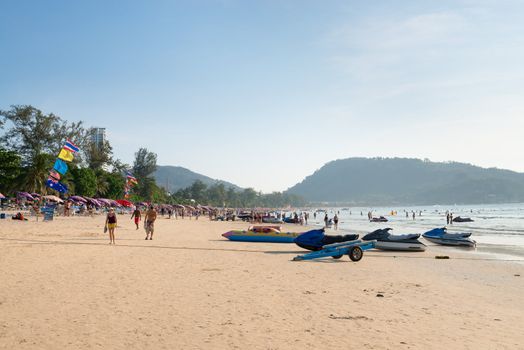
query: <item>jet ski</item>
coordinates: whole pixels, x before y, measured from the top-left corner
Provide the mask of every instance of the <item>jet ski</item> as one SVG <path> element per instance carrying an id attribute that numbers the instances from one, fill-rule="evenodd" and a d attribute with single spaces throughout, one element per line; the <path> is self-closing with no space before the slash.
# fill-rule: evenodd
<path id="1" fill-rule="evenodd" d="M 470 238 L 471 233 L 447 233 L 447 229 L 445 228 L 436 228 L 422 234 L 424 238 L 431 242 L 443 245 L 452 246 L 458 246 L 475 247 L 477 242 Z"/>
<path id="2" fill-rule="evenodd" d="M 473 222 L 474 220 L 468 217 L 465 217 L 463 218 L 459 216 L 452 219 L 453 222 Z"/>
<path id="3" fill-rule="evenodd" d="M 379 229 L 365 235 L 362 239 L 368 241 L 372 240 L 376 240 L 375 248 L 382 250 L 399 251 L 425 251 L 426 247 L 423 243 L 418 240 L 421 234 L 415 234 L 393 235 L 389 232 L 392 228 L 386 228 L 384 229 Z"/>
<path id="4" fill-rule="evenodd" d="M 378 218 L 374 217 L 370 219 L 370 222 L 387 222 L 388 220 L 388 219 L 382 216 L 381 216 Z"/>
<path id="5" fill-rule="evenodd" d="M 315 251 L 321 250 L 323 246 L 330 244 L 357 240 L 359 236 L 358 234 L 336 235 L 326 235 L 323 229 L 317 229 L 305 232 L 294 239 L 294 242 L 299 246 L 305 249 Z"/>

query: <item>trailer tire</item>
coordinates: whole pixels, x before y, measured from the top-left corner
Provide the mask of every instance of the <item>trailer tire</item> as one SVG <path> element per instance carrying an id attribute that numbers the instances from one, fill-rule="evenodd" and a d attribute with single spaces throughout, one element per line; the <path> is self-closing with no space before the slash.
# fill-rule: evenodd
<path id="1" fill-rule="evenodd" d="M 357 262 L 361 260 L 363 256 L 363 252 L 361 248 L 357 246 L 351 248 L 348 254 L 350 259 L 355 262 Z"/>

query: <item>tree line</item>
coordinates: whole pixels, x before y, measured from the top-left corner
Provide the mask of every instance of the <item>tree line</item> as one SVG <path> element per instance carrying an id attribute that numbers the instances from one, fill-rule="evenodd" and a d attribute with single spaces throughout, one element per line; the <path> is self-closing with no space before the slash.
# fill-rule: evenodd
<path id="1" fill-rule="evenodd" d="M 247 188 L 242 190 L 236 190 L 231 187 L 227 187 L 222 183 L 218 182 L 209 186 L 197 179 L 191 186 L 179 190 L 171 196 L 177 202 L 191 204 L 192 202 L 203 203 L 217 207 L 253 208 L 253 207 L 276 208 L 280 208 L 288 206 L 304 206 L 307 204 L 304 199 L 297 195 L 278 192 L 274 192 L 266 195 L 251 188 Z"/>
<path id="2" fill-rule="evenodd" d="M 66 139 L 72 140 L 80 149 L 72 163 L 69 164 L 69 171 L 59 180 L 69 188 L 69 194 L 91 197 L 124 198 L 125 170 L 131 170 L 140 181 L 134 189 L 132 200 L 160 200 L 166 196 L 165 191 L 157 186 L 152 175 L 156 169 L 157 155 L 142 147 L 136 152 L 133 165 L 126 164 L 113 156 L 113 148 L 107 140 L 98 145 L 92 142 L 93 128 L 84 126 L 83 122 L 71 123 L 52 113 L 47 114 L 29 104 L 21 106 L 13 106 L 8 110 L 0 110 L 0 192 L 11 195 L 20 190 L 45 194 L 54 193 L 45 184 L 56 157 Z"/>
<path id="3" fill-rule="evenodd" d="M 71 123 L 52 113 L 47 114 L 30 105 L 16 105 L 7 110 L 0 110 L 0 192 L 11 196 L 17 191 L 36 192 L 42 194 L 49 194 L 55 192 L 45 186 L 49 171 L 52 167 L 57 155 L 66 139 L 70 139 L 81 149 L 69 166 L 70 170 L 60 179 L 69 189 L 69 195 L 118 199 L 124 197 L 125 173 L 129 169 L 139 182 L 131 191 L 129 200 L 173 204 L 186 204 L 197 203 L 205 205 L 235 207 L 266 207 L 301 206 L 306 202 L 299 196 L 277 192 L 269 194 L 263 194 L 251 188 L 240 190 L 225 187 L 222 182 L 209 186 L 198 180 L 188 187 L 171 194 L 157 184 L 153 175 L 157 168 L 157 155 L 144 148 L 138 148 L 132 165 L 126 164 L 114 157 L 112 147 L 107 139 L 101 144 L 92 143 L 93 127 L 86 127 L 82 121 Z"/>

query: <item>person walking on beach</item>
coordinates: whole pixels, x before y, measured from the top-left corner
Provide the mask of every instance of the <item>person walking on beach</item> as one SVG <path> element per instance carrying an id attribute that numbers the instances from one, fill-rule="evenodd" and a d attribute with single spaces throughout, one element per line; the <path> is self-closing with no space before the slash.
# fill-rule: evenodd
<path id="1" fill-rule="evenodd" d="M 141 218 L 141 213 L 137 206 L 132 214 L 131 219 L 135 218 L 134 219 L 134 221 L 136 226 L 136 230 L 140 229 L 139 228 L 139 222 Z"/>
<path id="2" fill-rule="evenodd" d="M 326 212 L 324 219 L 325 225 L 326 228 L 328 225 L 328 216 Z"/>
<path id="3" fill-rule="evenodd" d="M 114 231 L 117 225 L 117 218 L 113 208 L 111 208 L 108 213 L 106 217 L 105 227 L 108 229 L 109 233 L 110 243 L 108 244 L 115 244 L 115 240 Z"/>
<path id="4" fill-rule="evenodd" d="M 146 232 L 146 236 L 145 240 L 152 240 L 153 235 L 154 231 L 154 223 L 157 217 L 157 213 L 153 206 L 151 205 L 145 215 L 144 222 L 144 227 Z"/>
<path id="5" fill-rule="evenodd" d="M 334 225 L 334 229 L 337 230 L 338 230 L 338 220 L 339 222 L 338 216 L 336 213 L 333 219 Z"/>

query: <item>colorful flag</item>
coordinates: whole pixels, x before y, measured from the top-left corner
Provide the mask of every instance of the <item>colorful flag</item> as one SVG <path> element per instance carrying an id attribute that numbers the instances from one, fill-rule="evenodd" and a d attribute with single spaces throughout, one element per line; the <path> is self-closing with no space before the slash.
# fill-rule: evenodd
<path id="1" fill-rule="evenodd" d="M 57 159 L 54 164 L 53 169 L 63 175 L 67 172 L 68 168 L 67 163 L 60 159 Z"/>
<path id="2" fill-rule="evenodd" d="M 60 178 L 61 178 L 59 173 L 53 170 L 50 170 L 49 173 L 50 177 L 51 177 L 56 180 L 60 180 Z"/>
<path id="3" fill-rule="evenodd" d="M 73 153 L 79 152 L 79 148 L 75 145 L 68 139 L 65 144 L 63 148 Z"/>
<path id="4" fill-rule="evenodd" d="M 46 185 L 47 183 L 48 182 L 58 183 L 58 180 L 51 176 L 49 176 L 47 182 L 46 181 Z"/>
<path id="5" fill-rule="evenodd" d="M 64 148 L 62 148 L 58 156 L 58 158 L 69 162 L 73 161 L 74 157 L 73 153 L 70 151 Z"/>
<path id="6" fill-rule="evenodd" d="M 126 172 L 126 177 L 128 182 L 135 184 L 138 184 L 138 182 L 136 178 L 129 172 Z"/>
<path id="7" fill-rule="evenodd" d="M 61 193 L 67 193 L 68 189 L 67 186 L 57 181 L 56 182 L 52 180 L 48 179 L 46 182 L 46 186 L 47 186 Z"/>

